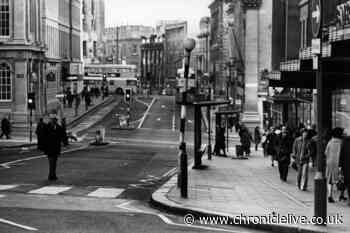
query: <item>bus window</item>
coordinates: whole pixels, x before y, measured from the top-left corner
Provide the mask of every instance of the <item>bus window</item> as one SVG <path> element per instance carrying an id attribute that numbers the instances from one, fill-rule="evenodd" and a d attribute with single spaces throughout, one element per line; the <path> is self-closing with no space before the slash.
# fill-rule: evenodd
<path id="1" fill-rule="evenodd" d="M 129 86 L 137 86 L 137 81 L 135 80 L 126 80 L 126 85 Z"/>
<path id="2" fill-rule="evenodd" d="M 112 80 L 110 80 L 109 83 L 109 85 L 114 85 L 114 81 Z"/>

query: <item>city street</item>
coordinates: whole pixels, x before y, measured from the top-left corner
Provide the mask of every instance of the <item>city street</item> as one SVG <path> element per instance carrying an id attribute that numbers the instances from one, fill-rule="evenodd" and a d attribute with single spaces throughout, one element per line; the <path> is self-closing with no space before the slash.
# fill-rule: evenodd
<path id="1" fill-rule="evenodd" d="M 217 230 L 201 226 L 190 228 L 183 224 L 182 217 L 162 213 L 150 207 L 149 202 L 152 193 L 176 173 L 177 162 L 178 132 L 173 130 L 173 118 L 178 117 L 172 97 L 164 97 L 160 96 L 150 109 L 141 128 L 132 130 L 118 130 L 114 129 L 113 111 L 102 120 L 100 124 L 87 131 L 84 141 L 70 146 L 59 159 L 58 172 L 59 181 L 47 182 L 48 160 L 36 150 L 24 151 L 14 149 L 1 157 L 1 163 L 20 160 L 11 164 L 7 167 L 0 167 L 0 232 L 28 232 L 25 226 L 37 229 L 42 232 L 142 232 L 172 232 L 212 232 Z M 103 126 L 107 128 L 106 137 L 111 143 L 106 146 L 94 147 L 87 144 L 94 134 L 94 128 Z M 193 133 L 188 133 L 188 138 L 191 142 Z M 189 149 L 190 161 L 193 150 Z M 11 223 L 3 223 L 3 218 Z M 230 227 L 227 231 L 236 232 Z"/>

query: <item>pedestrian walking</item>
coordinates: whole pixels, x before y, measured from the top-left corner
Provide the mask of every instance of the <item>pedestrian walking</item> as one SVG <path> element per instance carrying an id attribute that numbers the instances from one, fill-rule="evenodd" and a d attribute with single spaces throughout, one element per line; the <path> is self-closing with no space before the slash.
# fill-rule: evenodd
<path id="1" fill-rule="evenodd" d="M 216 129 L 217 131 L 215 140 L 214 153 L 217 156 L 222 156 L 226 157 L 227 156 L 226 153 L 225 136 L 225 127 L 222 125 L 218 125 Z M 221 154 L 221 151 L 223 151 L 223 154 Z"/>
<path id="2" fill-rule="evenodd" d="M 75 116 L 78 116 L 79 109 L 81 101 L 79 94 L 76 94 L 75 99 L 75 104 L 74 108 Z"/>
<path id="3" fill-rule="evenodd" d="M 271 166 L 274 167 L 274 162 L 276 159 L 275 142 L 276 134 L 275 136 L 275 131 L 274 127 L 270 127 L 270 129 L 267 135 L 267 141 L 266 139 L 267 146 L 266 144 L 267 150 L 267 155 L 270 156 L 271 156 Z"/>
<path id="4" fill-rule="evenodd" d="M 256 126 L 254 131 L 254 135 L 255 151 L 259 150 L 258 149 L 258 145 L 259 145 L 261 141 L 261 137 L 260 128 L 259 126 Z"/>
<path id="5" fill-rule="evenodd" d="M 289 165 L 291 161 L 291 156 L 293 144 L 293 140 L 291 136 L 286 127 L 282 127 L 282 132 L 280 136 L 279 145 L 279 147 L 277 157 L 280 179 L 285 182 L 287 181 L 288 171 Z"/>
<path id="6" fill-rule="evenodd" d="M 297 185 L 300 190 L 305 191 L 307 190 L 308 180 L 308 174 L 310 155 L 311 151 L 310 146 L 310 141 L 307 129 L 303 129 L 300 137 L 296 138 L 293 144 L 293 154 L 297 167 Z"/>
<path id="7" fill-rule="evenodd" d="M 344 179 L 344 183 L 345 189 L 347 189 L 349 201 L 348 205 L 350 206 L 350 137 L 348 136 L 349 137 L 345 137 L 343 140 L 340 156 L 339 161 L 339 166 Z M 347 199 L 343 196 L 345 195 L 341 195 L 339 199 L 345 200 Z"/>
<path id="8" fill-rule="evenodd" d="M 1 138 L 3 138 L 4 134 L 6 137 L 6 139 L 10 139 L 11 128 L 11 124 L 7 116 L 4 116 L 1 122 L 1 132 L 2 130 L 0 137 Z"/>
<path id="9" fill-rule="evenodd" d="M 245 156 L 249 157 L 251 152 L 250 149 L 252 138 L 252 137 L 248 129 L 248 128 L 243 125 L 242 124 L 240 131 L 239 130 L 240 141 L 242 146 L 243 152 L 245 155 Z"/>
<path id="10" fill-rule="evenodd" d="M 44 151 L 45 149 L 46 131 L 46 125 L 42 118 L 40 118 L 38 123 L 37 124 L 36 130 L 35 132 L 37 136 L 37 149 L 41 151 Z"/>
<path id="11" fill-rule="evenodd" d="M 268 131 L 265 129 L 262 135 L 261 144 L 262 142 L 263 153 L 264 157 L 267 157 L 268 156 L 267 149 L 267 144 L 268 146 L 267 139 Z"/>
<path id="12" fill-rule="evenodd" d="M 334 191 L 334 187 L 337 183 L 339 178 L 339 161 L 342 143 L 342 141 L 343 129 L 338 127 L 332 130 L 332 137 L 331 139 L 328 143 L 325 150 L 326 160 L 326 173 L 328 192 L 328 202 L 332 203 L 336 201 L 334 199 L 333 197 Z"/>
<path id="13" fill-rule="evenodd" d="M 62 127 L 58 124 L 56 116 L 56 114 L 50 114 L 50 121 L 47 125 L 46 136 L 47 139 L 45 145 L 45 154 L 47 155 L 49 163 L 49 171 L 48 180 L 53 181 L 57 180 L 58 179 L 56 173 L 57 161 L 59 156 L 61 152 L 62 134 Z"/>

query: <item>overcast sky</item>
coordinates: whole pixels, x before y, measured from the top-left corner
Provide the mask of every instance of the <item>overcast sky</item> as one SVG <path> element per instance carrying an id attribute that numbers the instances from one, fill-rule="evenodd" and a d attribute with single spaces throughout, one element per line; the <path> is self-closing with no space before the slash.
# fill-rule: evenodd
<path id="1" fill-rule="evenodd" d="M 130 25 L 138 24 L 139 25 L 155 26 L 156 20 L 171 20 L 176 19 L 187 20 L 189 24 L 189 31 L 190 35 L 195 35 L 199 29 L 199 21 L 201 17 L 210 15 L 208 7 L 213 0 L 105 0 L 106 10 L 106 27 L 129 24 Z"/>

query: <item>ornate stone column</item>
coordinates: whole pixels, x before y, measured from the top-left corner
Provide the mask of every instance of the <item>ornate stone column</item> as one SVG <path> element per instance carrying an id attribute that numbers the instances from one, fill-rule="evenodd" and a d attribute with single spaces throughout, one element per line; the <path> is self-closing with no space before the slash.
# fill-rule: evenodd
<path id="1" fill-rule="evenodd" d="M 258 95 L 259 55 L 259 9 L 261 5 L 261 0 L 243 0 L 246 8 L 246 25 L 245 32 L 246 30 L 245 45 L 245 88 L 243 112 L 243 116 L 242 121 L 248 128 L 252 128 L 256 126 L 260 125 L 260 119 L 258 111 Z"/>

